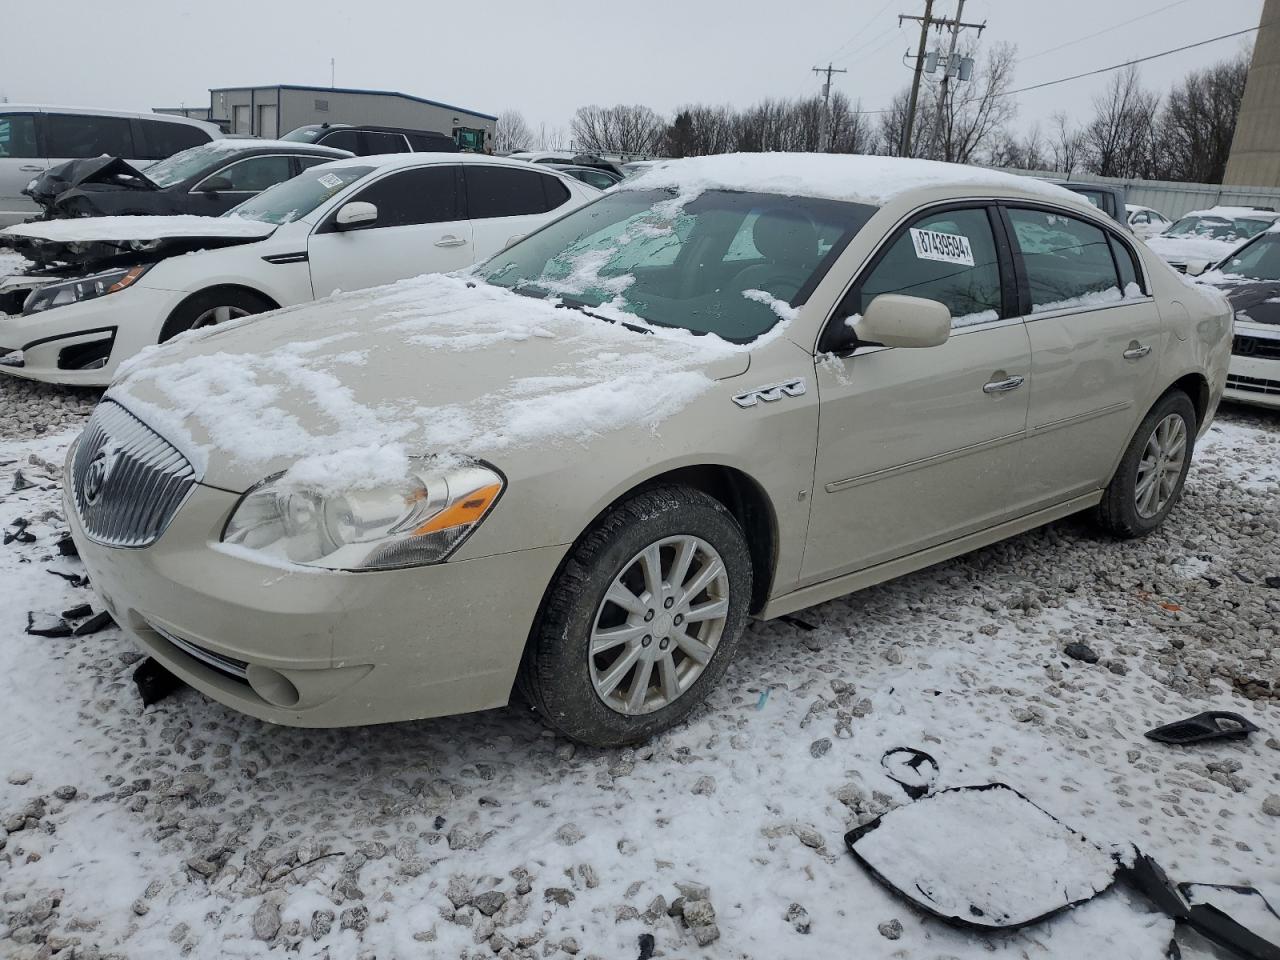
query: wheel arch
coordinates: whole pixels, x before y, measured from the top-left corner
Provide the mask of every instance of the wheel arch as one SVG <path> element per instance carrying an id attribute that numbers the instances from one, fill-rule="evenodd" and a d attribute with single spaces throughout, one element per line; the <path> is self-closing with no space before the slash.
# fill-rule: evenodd
<path id="1" fill-rule="evenodd" d="M 158 336 L 158 342 L 163 343 L 180 332 L 170 329 L 175 317 L 189 305 L 192 301 L 212 294 L 225 292 L 251 296 L 264 302 L 266 306 L 265 311 L 279 309 L 280 305 L 276 299 L 257 288 L 243 283 L 228 282 L 211 284 L 184 296 L 169 312 L 163 319 Z"/>
<path id="2" fill-rule="evenodd" d="M 1197 429 L 1203 426 L 1209 411 L 1211 393 L 1208 380 L 1202 373 L 1191 372 L 1183 375 L 1174 381 L 1156 400 L 1152 406 L 1159 402 L 1163 397 L 1176 390 L 1183 392 L 1190 398 L 1195 409 L 1197 418 Z"/>

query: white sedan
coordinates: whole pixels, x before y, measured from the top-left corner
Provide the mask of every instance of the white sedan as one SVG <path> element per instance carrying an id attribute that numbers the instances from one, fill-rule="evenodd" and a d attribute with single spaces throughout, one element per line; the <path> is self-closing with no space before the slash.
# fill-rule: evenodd
<path id="1" fill-rule="evenodd" d="M 1135 235 L 1145 240 L 1160 234 L 1171 225 L 1171 221 L 1164 215 L 1155 209 L 1135 204 L 1126 204 L 1126 220 L 1127 224 Z"/>
<path id="2" fill-rule="evenodd" d="M 122 360 L 184 331 L 349 290 L 370 287 L 426 273 L 452 271 L 491 257 L 516 239 L 595 198 L 601 192 L 570 177 L 523 163 L 478 155 L 417 153 L 353 158 L 320 165 L 245 202 L 222 217 L 107 217 L 24 224 L 0 232 L 0 239 L 37 262 L 65 264 L 56 270 L 0 282 L 32 287 L 18 315 L 0 315 L 0 371 L 25 378 L 76 385 L 106 386 Z"/>

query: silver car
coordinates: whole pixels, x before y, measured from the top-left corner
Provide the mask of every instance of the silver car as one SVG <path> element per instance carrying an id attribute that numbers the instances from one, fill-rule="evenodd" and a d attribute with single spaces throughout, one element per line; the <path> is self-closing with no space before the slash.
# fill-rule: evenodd
<path id="1" fill-rule="evenodd" d="M 104 604 L 150 656 L 212 698 L 270 722 L 319 728 L 420 718 L 504 706 L 518 688 L 548 723 L 570 737 L 602 746 L 637 742 L 681 720 L 717 684 L 750 618 L 770 619 L 892 578 L 1086 509 L 1118 538 L 1155 531 L 1178 502 L 1197 438 L 1207 429 L 1225 388 L 1232 311 L 1213 289 L 1196 289 L 1084 200 L 1051 184 L 961 166 L 854 156 L 746 155 L 683 160 L 651 169 L 521 240 L 469 274 L 427 276 L 262 315 L 177 339 L 125 366 L 70 455 L 66 494 L 73 535 Z"/>

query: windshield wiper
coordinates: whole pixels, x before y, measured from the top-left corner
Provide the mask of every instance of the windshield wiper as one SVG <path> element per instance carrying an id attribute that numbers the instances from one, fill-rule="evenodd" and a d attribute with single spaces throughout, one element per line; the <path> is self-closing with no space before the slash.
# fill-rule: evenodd
<path id="1" fill-rule="evenodd" d="M 555 305 L 556 309 L 565 308 L 577 310 L 588 316 L 610 323 L 619 324 L 630 331 L 646 334 L 653 334 L 652 330 L 644 326 L 620 320 L 597 313 L 590 309 L 593 305 L 581 300 L 561 295 Z"/>

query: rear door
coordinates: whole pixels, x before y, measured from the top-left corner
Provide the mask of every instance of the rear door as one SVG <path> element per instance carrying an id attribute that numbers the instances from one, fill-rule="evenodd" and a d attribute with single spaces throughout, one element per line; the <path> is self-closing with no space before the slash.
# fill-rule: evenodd
<path id="1" fill-rule="evenodd" d="M 1154 299 L 1150 295 L 1135 255 L 1119 233 L 1052 207 L 1004 205 L 1019 274 L 1021 306 L 1033 351 L 1025 467 L 1016 499 L 1029 511 L 1099 490 L 1108 482 L 1124 448 L 1152 402 L 1165 333 Z"/>
<path id="2" fill-rule="evenodd" d="M 571 193 L 559 178 L 533 169 L 467 163 L 463 168 L 466 184 L 467 210 L 473 226 L 476 260 L 480 261 L 499 252 L 515 239 L 532 232 L 557 215 L 557 211 L 570 201 Z"/>
<path id="3" fill-rule="evenodd" d="M 48 163 L 40 146 L 38 131 L 38 115 L 32 112 L 22 113 L 0 111 L 0 226 L 12 225 L 38 213 L 38 207 L 21 192 L 31 180 L 47 169 Z"/>
<path id="4" fill-rule="evenodd" d="M 470 265 L 475 260 L 470 223 L 462 215 L 460 199 L 460 173 L 456 165 L 440 164 L 393 172 L 373 182 L 346 200 L 373 203 L 379 212 L 375 222 L 341 230 L 336 223 L 337 208 L 329 213 L 309 238 L 308 249 L 314 297 L 321 298 L 339 290 L 359 289 L 432 272 L 447 272 Z"/>

